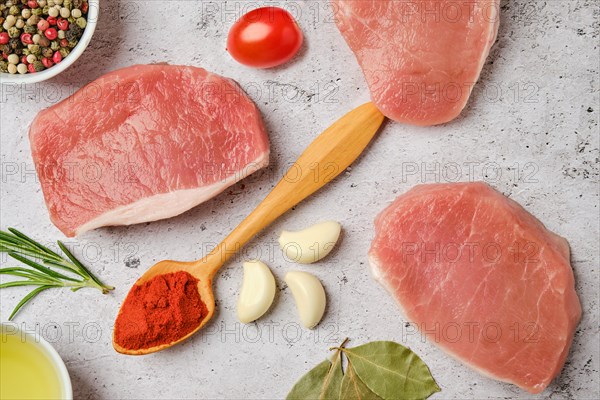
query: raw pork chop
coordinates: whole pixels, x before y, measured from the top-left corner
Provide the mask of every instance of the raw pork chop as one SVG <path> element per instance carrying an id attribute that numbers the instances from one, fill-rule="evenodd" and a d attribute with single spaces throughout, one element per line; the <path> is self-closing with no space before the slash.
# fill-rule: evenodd
<path id="1" fill-rule="evenodd" d="M 465 106 L 497 35 L 499 20 L 499 0 L 476 0 L 470 1 L 432 0 L 401 1 L 395 0 L 332 0 L 337 25 L 343 36 L 356 56 L 368 83 L 373 101 L 386 116 L 396 121 L 418 125 L 433 125 L 447 122 L 457 117 Z"/>
<path id="2" fill-rule="evenodd" d="M 482 183 L 420 185 L 401 196 L 379 215 L 375 223 L 376 233 L 369 255 L 374 276 L 398 301 L 406 316 L 431 340 L 447 352 L 486 375 L 499 380 L 515 384 L 533 393 L 540 393 L 560 371 L 565 361 L 582 310 L 575 290 L 567 240 L 545 229 L 544 225 L 516 203 Z"/>
<path id="3" fill-rule="evenodd" d="M 256 170 L 268 164 L 269 142 L 259 111 L 253 103 L 233 81 L 195 67 L 160 65 L 139 65 L 118 70 L 103 76 L 78 91 L 71 97 L 39 113 L 29 130 L 33 157 L 52 221 L 68 237 L 102 226 L 132 224 L 175 216 L 209 199 Z"/>

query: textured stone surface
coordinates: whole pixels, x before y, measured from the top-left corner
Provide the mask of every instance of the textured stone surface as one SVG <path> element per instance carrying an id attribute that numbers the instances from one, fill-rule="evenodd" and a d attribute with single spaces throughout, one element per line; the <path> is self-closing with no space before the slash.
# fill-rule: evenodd
<path id="1" fill-rule="evenodd" d="M 466 109 L 456 121 L 443 126 L 422 129 L 389 122 L 363 157 L 328 188 L 296 208 L 250 244 L 240 257 L 228 265 L 217 278 L 218 313 L 207 329 L 186 343 L 156 355 L 135 358 L 116 355 L 110 344 L 113 319 L 132 282 L 149 266 L 164 258 L 187 260 L 198 257 L 230 231 L 274 185 L 289 164 L 315 136 L 338 117 L 369 98 L 360 70 L 332 21 L 326 1 L 278 1 L 297 15 L 308 42 L 299 56 L 287 66 L 267 71 L 250 70 L 233 62 L 224 49 L 228 28 L 244 7 L 261 3 L 239 1 L 128 1 L 102 0 L 101 18 L 91 46 L 71 69 L 49 82 L 24 88 L 1 88 L 1 153 L 0 226 L 14 226 L 47 241 L 62 237 L 50 222 L 30 158 L 27 127 L 37 112 L 92 79 L 115 68 L 136 63 L 166 62 L 196 65 L 236 79 L 256 101 L 264 115 L 272 141 L 272 166 L 233 187 L 229 191 L 181 216 L 165 221 L 123 228 L 104 228 L 68 242 L 105 281 L 117 286 L 115 293 L 105 297 L 94 291 L 47 291 L 23 310 L 16 320 L 32 330 L 37 323 L 42 334 L 53 342 L 65 360 L 71 374 L 76 398 L 112 399 L 167 398 L 283 398 L 296 379 L 327 355 L 327 348 L 349 336 L 355 345 L 372 340 L 394 340 L 410 346 L 427 362 L 443 391 L 433 398 L 529 398 L 534 397 L 513 386 L 489 380 L 450 358 L 414 331 L 385 292 L 370 278 L 366 256 L 373 233 L 373 217 L 399 194 L 421 182 L 453 181 L 459 171 L 461 180 L 485 180 L 512 198 L 570 242 L 577 289 L 585 312 L 563 372 L 539 398 L 594 398 L 599 396 L 599 265 L 598 154 L 599 144 L 598 51 L 599 9 L 596 1 L 503 1 L 499 37 Z M 297 228 L 325 219 L 337 219 L 345 226 L 341 243 L 326 261 L 303 268 L 285 261 L 276 244 L 279 230 Z M 244 326 L 235 321 L 235 304 L 242 278 L 241 259 L 260 256 L 272 269 L 281 288 L 271 311 L 257 324 Z M 286 270 L 303 269 L 318 274 L 327 289 L 329 304 L 323 322 L 312 332 L 298 326 L 293 300 L 283 281 Z M 24 291 L 2 289 L 0 310 L 4 320 Z"/>

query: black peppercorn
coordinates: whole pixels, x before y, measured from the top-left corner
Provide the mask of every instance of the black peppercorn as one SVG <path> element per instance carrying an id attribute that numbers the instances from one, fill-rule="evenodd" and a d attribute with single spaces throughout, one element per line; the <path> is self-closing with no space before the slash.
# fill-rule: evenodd
<path id="1" fill-rule="evenodd" d="M 50 40 L 44 36 L 41 36 L 38 43 L 41 47 L 49 47 L 50 45 Z"/>
<path id="2" fill-rule="evenodd" d="M 52 49 L 47 47 L 45 48 L 43 48 L 41 52 L 42 56 L 48 58 L 52 57 L 53 53 L 54 53 Z"/>
<path id="3" fill-rule="evenodd" d="M 69 30 L 66 32 L 65 37 L 68 41 L 74 41 L 78 40 L 81 35 L 81 29 L 75 25 L 71 23 Z M 75 26 L 75 28 L 71 28 L 71 26 Z"/>
<path id="4" fill-rule="evenodd" d="M 38 72 L 44 70 L 45 68 L 42 62 L 40 61 L 35 61 L 33 64 L 33 66 L 36 72 Z"/>
<path id="5" fill-rule="evenodd" d="M 11 38 L 9 41 L 9 45 L 12 50 L 20 49 L 24 46 L 23 45 L 21 41 L 20 38 Z"/>

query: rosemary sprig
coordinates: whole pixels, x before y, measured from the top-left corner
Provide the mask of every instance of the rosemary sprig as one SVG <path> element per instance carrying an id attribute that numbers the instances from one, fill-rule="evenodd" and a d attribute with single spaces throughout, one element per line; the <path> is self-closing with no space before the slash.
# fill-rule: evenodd
<path id="1" fill-rule="evenodd" d="M 8 228 L 8 232 L 0 230 L 0 253 L 6 253 L 12 258 L 26 265 L 19 266 L 0 268 L 0 274 L 12 276 L 25 279 L 7 282 L 0 284 L 0 289 L 4 288 L 22 286 L 38 286 L 25 296 L 17 305 L 10 315 L 9 320 L 30 300 L 43 291 L 51 288 L 68 287 L 75 291 L 86 287 L 95 288 L 106 294 L 115 288 L 104 284 L 85 267 L 66 247 L 61 241 L 56 241 L 59 247 L 66 257 L 62 256 L 30 238 L 14 228 Z M 63 270 L 58 273 L 57 268 Z M 69 275 L 62 273 L 66 271 Z"/>

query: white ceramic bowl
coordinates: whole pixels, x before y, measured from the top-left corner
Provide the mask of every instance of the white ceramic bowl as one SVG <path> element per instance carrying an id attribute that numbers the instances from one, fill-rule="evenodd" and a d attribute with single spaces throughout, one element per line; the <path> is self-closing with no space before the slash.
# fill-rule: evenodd
<path id="1" fill-rule="evenodd" d="M 88 0 L 88 5 L 87 24 L 78 44 L 73 49 L 68 56 L 64 58 L 61 62 L 49 68 L 39 72 L 23 74 L 12 74 L 0 72 L 0 84 L 27 84 L 41 82 L 49 79 L 55 76 L 65 70 L 74 63 L 85 50 L 89 44 L 95 30 L 99 14 L 99 0 Z"/>
<path id="2" fill-rule="evenodd" d="M 25 331 L 24 335 L 28 336 L 26 340 L 38 346 L 40 350 L 46 354 L 55 368 L 59 376 L 64 396 L 62 400 L 73 400 L 72 385 L 68 371 L 61 357 L 51 344 L 46 341 L 41 335 L 34 335 Z M 10 334 L 23 335 L 23 331 L 17 324 L 11 323 L 0 323 L 0 329 L 5 330 L 5 329 L 10 330 Z"/>

